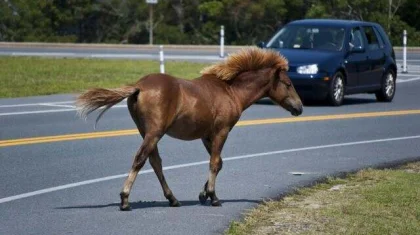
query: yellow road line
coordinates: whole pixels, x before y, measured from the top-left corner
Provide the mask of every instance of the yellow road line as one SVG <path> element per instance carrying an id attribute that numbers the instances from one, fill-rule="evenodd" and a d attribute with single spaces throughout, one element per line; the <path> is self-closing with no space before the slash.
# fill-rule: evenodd
<path id="1" fill-rule="evenodd" d="M 268 119 L 256 120 L 250 120 L 242 121 L 238 122 L 236 126 L 245 126 L 252 125 L 271 124 L 281 123 L 300 122 L 316 121 L 335 120 L 343 119 L 362 118 L 375 117 L 396 116 L 407 115 L 420 114 L 420 110 L 400 110 L 398 111 L 389 111 L 379 112 L 357 113 L 343 114 L 329 115 L 309 116 L 305 116 L 285 118 Z"/>
<path id="2" fill-rule="evenodd" d="M 339 114 L 331 115 L 305 116 L 297 117 L 283 118 L 265 119 L 251 120 L 239 121 L 235 126 L 248 126 L 252 125 L 275 124 L 281 123 L 302 122 L 317 121 L 334 120 L 358 118 L 380 117 L 408 115 L 420 114 L 420 110 L 401 110 L 397 111 L 374 112 L 362 113 Z M 21 145 L 56 142 L 75 140 L 91 139 L 96 138 L 112 137 L 134 135 L 138 134 L 137 129 L 125 129 L 127 130 L 107 131 L 87 133 L 68 134 L 64 135 L 50 136 L 27 138 L 4 140 L 0 141 L 0 147 L 16 146 Z"/>
<path id="3" fill-rule="evenodd" d="M 125 136 L 138 134 L 138 131 L 135 129 L 128 130 L 114 131 L 109 131 L 89 133 L 70 134 L 66 135 L 49 136 L 41 137 L 25 138 L 19 139 L 15 139 L 0 141 L 0 147 L 4 147 L 20 145 L 32 144 L 43 143 L 56 142 L 74 140 L 90 139 L 108 137 Z"/>

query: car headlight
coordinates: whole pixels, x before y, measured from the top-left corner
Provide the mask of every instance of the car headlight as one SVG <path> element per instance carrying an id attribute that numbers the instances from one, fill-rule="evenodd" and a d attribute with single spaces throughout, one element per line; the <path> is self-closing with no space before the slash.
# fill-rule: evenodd
<path id="1" fill-rule="evenodd" d="M 297 67 L 297 73 L 302 74 L 314 74 L 318 73 L 318 68 L 317 64 L 311 64 L 313 65 L 309 65 L 301 66 Z"/>

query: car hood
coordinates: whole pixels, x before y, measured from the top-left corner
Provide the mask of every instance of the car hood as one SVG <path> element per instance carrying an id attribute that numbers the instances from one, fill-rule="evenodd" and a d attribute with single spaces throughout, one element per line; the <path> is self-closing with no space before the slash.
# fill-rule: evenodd
<path id="1" fill-rule="evenodd" d="M 291 66 L 307 65 L 312 64 L 320 64 L 325 63 L 331 60 L 335 60 L 339 56 L 339 52 L 330 52 L 314 50 L 296 49 L 277 49 L 280 53 L 288 59 L 290 67 Z"/>

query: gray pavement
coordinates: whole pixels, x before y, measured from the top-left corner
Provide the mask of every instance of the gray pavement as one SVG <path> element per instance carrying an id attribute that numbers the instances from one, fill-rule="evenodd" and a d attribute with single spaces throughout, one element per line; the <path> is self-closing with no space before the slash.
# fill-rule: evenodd
<path id="1" fill-rule="evenodd" d="M 100 58 L 107 59 L 111 58 L 116 59 L 146 59 L 159 60 L 159 46 L 144 47 L 139 45 L 138 48 L 134 46 L 126 47 L 120 45 L 103 47 L 90 46 L 35 46 L 26 45 L 14 46 L 8 46 L 0 43 L 0 56 L 39 56 L 48 57 L 85 58 Z M 191 49 L 168 47 L 170 48 L 164 48 L 165 58 L 168 60 L 178 60 L 212 62 L 221 60 L 219 53 L 219 49 L 217 46 L 209 47 L 192 46 Z M 409 63 L 420 63 L 420 50 L 414 50 L 412 51 L 408 50 L 407 59 Z M 396 55 L 398 62 L 402 61 L 402 50 L 396 50 Z M 236 51 L 239 47 L 226 47 L 226 54 Z"/>
<path id="2" fill-rule="evenodd" d="M 148 163 L 135 183 L 130 199 L 133 210 L 129 212 L 118 211 L 119 192 L 132 161 L 132 157 L 141 142 L 139 135 L 128 135 L 5 147 L 0 147 L 0 234 L 221 234 L 232 220 L 241 218 L 243 212 L 265 199 L 278 197 L 297 187 L 307 185 L 324 177 L 367 167 L 400 163 L 406 161 L 420 160 L 420 114 L 410 115 L 285 123 L 234 127 L 223 150 L 224 167 L 219 175 L 216 188 L 224 206 L 217 208 L 199 205 L 197 197 L 207 176 L 207 154 L 200 141 L 187 142 L 164 137 L 159 144 L 165 170 L 165 175 L 172 190 L 184 207 L 170 208 L 164 198 L 158 182 Z M 74 94 L 10 99 L 0 99 L 0 140 L 16 139 L 93 132 L 94 115 L 85 122 L 77 118 L 73 106 Z M 393 103 L 377 103 L 372 95 L 358 95 L 346 97 L 343 107 L 328 107 L 320 105 L 305 106 L 303 116 L 323 115 L 404 110 L 419 110 L 420 73 L 400 76 L 396 95 Z M 97 132 L 133 129 L 134 125 L 123 102 L 106 113 L 99 123 Z M 284 110 L 267 102 L 259 102 L 244 112 L 242 120 L 291 117 Z M 293 172 L 303 172 L 303 175 L 294 175 Z"/>
<path id="3" fill-rule="evenodd" d="M 86 58 L 117 59 L 122 59 L 159 60 L 159 45 L 151 48 L 141 48 L 143 47 L 135 48 L 100 48 L 88 47 L 84 48 L 54 47 L 24 47 L 26 46 L 18 47 L 8 47 L 0 45 L 0 56 L 37 56 L 41 57 L 68 58 Z M 202 49 L 182 50 L 171 48 L 164 48 L 165 60 L 178 60 L 208 62 L 218 61 L 221 60 L 218 48 L 216 47 L 213 49 Z"/>

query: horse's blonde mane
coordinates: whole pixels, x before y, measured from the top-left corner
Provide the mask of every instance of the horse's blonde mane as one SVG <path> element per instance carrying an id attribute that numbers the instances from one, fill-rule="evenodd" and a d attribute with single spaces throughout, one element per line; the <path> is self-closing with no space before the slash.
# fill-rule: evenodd
<path id="1" fill-rule="evenodd" d="M 201 75 L 211 74 L 217 77 L 222 80 L 231 80 L 239 74 L 243 72 L 250 71 L 261 70 L 259 69 L 270 68 L 281 69 L 287 71 L 288 69 L 288 62 L 286 58 L 277 52 L 273 50 L 260 49 L 260 48 L 254 46 L 241 49 L 240 51 L 230 55 L 228 57 L 225 61 L 206 67 L 201 71 Z"/>

